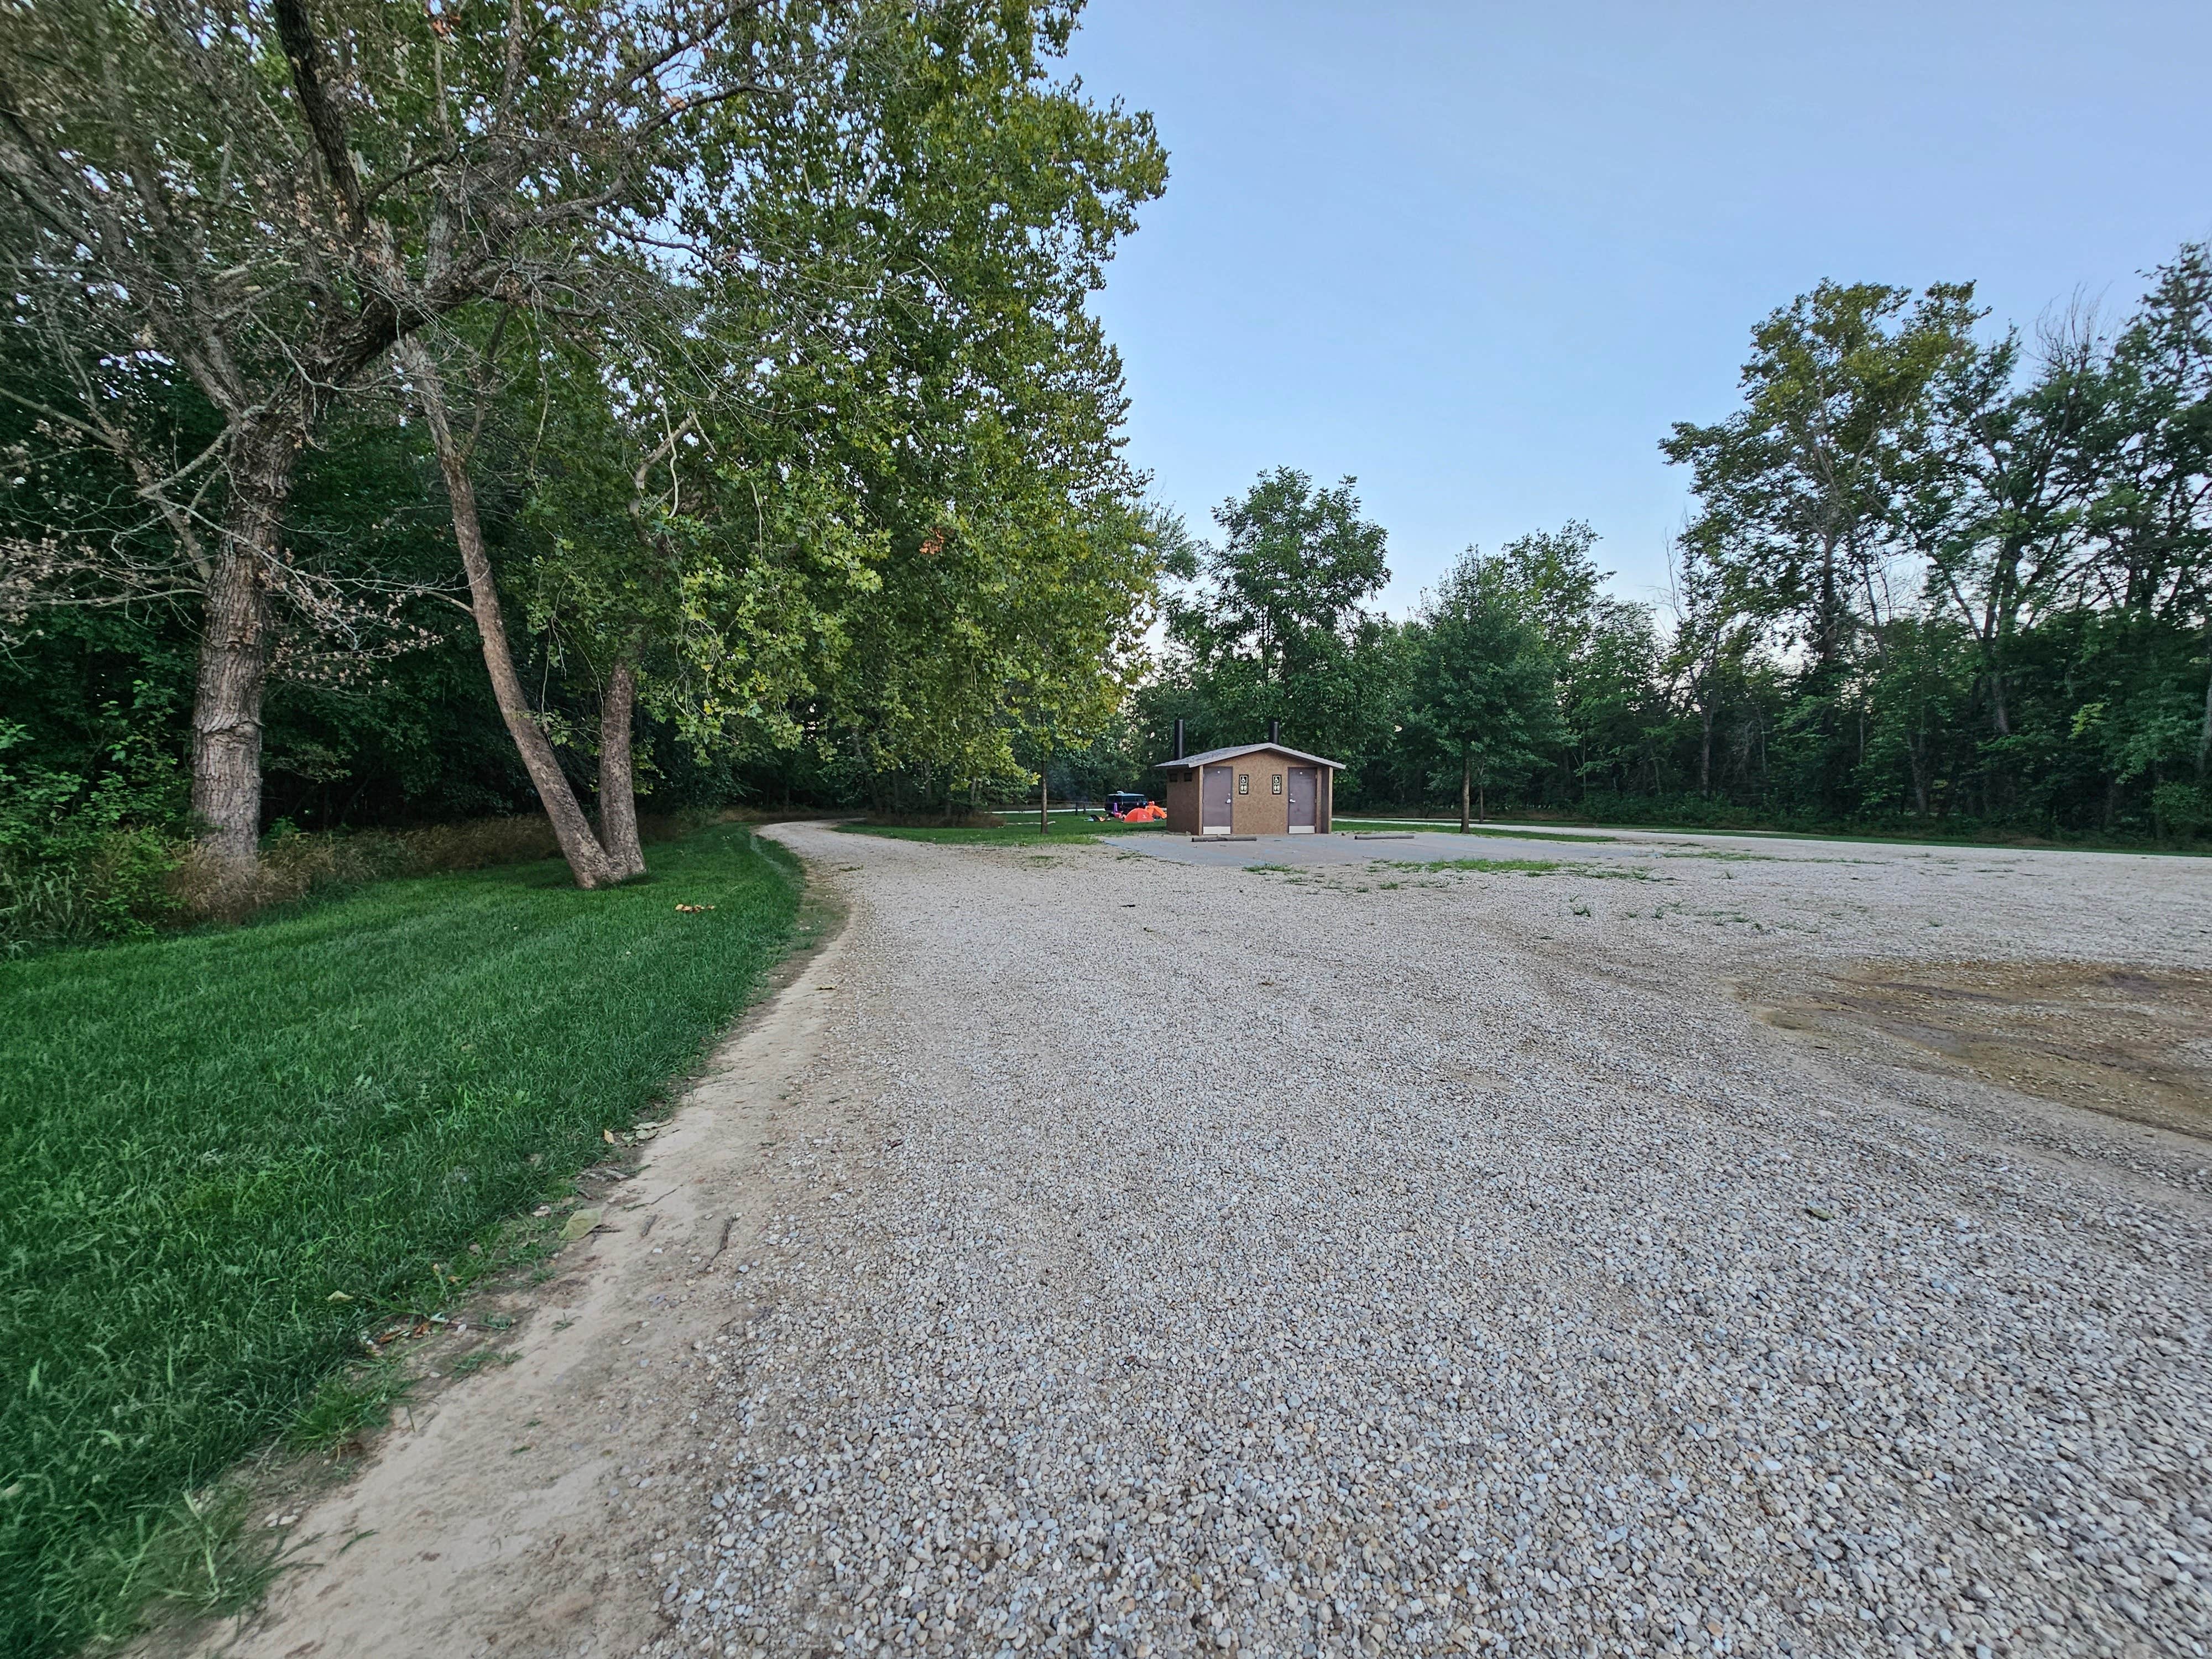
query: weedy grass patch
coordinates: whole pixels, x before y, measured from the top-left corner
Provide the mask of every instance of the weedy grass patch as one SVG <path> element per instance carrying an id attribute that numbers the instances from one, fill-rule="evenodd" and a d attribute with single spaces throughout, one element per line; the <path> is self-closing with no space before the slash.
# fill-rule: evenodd
<path id="1" fill-rule="evenodd" d="M 1565 867 L 1560 861 L 1524 859 L 1489 860 L 1471 858 L 1427 861 L 1388 861 L 1384 867 L 1424 872 L 1516 873 L 1542 875 Z"/>
<path id="2" fill-rule="evenodd" d="M 0 1653 L 35 1659 L 128 1632 L 147 1598 L 226 1597 L 258 1569 L 224 1562 L 223 1517 L 207 1496 L 236 1460 L 283 1435 L 301 1444 L 347 1433 L 390 1403 L 378 1374 L 347 1376 L 367 1334 L 397 1314 L 433 1308 L 502 1250 L 503 1224 L 550 1199 L 698 1060 L 791 940 L 802 884 L 791 855 L 733 825 L 652 848 L 648 877 L 618 889 L 585 894 L 553 862 L 389 882 L 263 923 L 0 963 Z"/>

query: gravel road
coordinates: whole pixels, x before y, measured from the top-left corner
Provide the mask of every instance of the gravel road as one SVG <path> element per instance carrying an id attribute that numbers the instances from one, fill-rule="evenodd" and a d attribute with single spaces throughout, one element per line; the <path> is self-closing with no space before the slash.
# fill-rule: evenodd
<path id="1" fill-rule="evenodd" d="M 1658 842 L 1644 868 L 1248 870 L 1179 864 L 1104 845 L 1051 852 L 944 847 L 803 828 L 781 831 L 853 908 L 823 1054 L 771 1132 L 772 1200 L 694 1293 L 727 1300 L 727 1324 L 690 1359 L 696 1419 L 620 1476 L 676 1506 L 649 1567 L 668 1622 L 647 1653 L 2204 1654 L 2212 1638 L 2212 1383 L 2208 1383 L 2208 1178 L 2212 1023 L 2187 1024 L 2212 953 L 2212 862 L 1802 843 Z M 2166 1019 L 2161 1121 L 2019 1091 L 1983 1050 L 1879 1017 L 1854 1038 L 1838 975 L 1946 998 L 1941 964 L 2060 965 Z M 1782 1030 L 1762 1012 L 1825 995 L 1846 1024 Z"/>

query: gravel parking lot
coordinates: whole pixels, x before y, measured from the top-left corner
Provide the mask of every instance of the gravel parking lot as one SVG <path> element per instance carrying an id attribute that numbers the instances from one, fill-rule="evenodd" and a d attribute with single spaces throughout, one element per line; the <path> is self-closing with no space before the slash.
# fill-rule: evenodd
<path id="1" fill-rule="evenodd" d="M 727 1304 L 720 1334 L 690 1357 L 693 1419 L 609 1488 L 618 1510 L 649 1481 L 670 1518 L 649 1566 L 668 1623 L 648 1653 L 2196 1654 L 2212 1640 L 2206 1244 L 2212 1153 L 2212 863 L 2175 859 L 1657 838 L 1632 862 L 1459 843 L 1472 868 L 1399 856 L 1271 871 L 1177 862 L 1109 845 L 1051 851 L 935 846 L 803 828 L 782 831 L 854 907 L 823 1054 L 774 1126 L 771 1200 L 693 1291 Z"/>

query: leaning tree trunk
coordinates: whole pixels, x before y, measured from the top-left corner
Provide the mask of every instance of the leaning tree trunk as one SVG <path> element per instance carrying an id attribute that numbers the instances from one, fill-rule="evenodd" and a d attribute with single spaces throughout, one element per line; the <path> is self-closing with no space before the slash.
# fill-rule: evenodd
<path id="1" fill-rule="evenodd" d="M 270 613 L 266 573 L 274 567 L 299 442 L 289 423 L 246 428 L 230 447 L 231 495 L 206 598 L 192 721 L 191 809 L 202 848 L 215 859 L 218 900 L 238 892 L 249 884 L 257 861 L 261 803 L 262 713 L 268 665 Z"/>
<path id="2" fill-rule="evenodd" d="M 645 867 L 637 824 L 632 742 L 636 680 L 632 665 L 624 661 L 615 666 L 602 699 L 599 797 L 600 838 L 617 879 L 627 879 L 643 874 Z"/>
<path id="3" fill-rule="evenodd" d="M 1468 834 L 1471 829 L 1470 809 L 1473 772 L 1470 745 L 1462 744 L 1462 775 L 1460 796 L 1460 833 Z"/>
<path id="4" fill-rule="evenodd" d="M 454 439 L 436 367 L 424 347 L 411 340 L 401 348 L 401 359 L 416 384 L 448 493 L 456 539 L 468 580 L 483 653 L 499 710 L 547 813 L 564 858 L 580 887 L 594 890 L 622 878 L 596 836 L 526 696 L 513 662 L 493 573 L 483 541 L 466 458 Z"/>

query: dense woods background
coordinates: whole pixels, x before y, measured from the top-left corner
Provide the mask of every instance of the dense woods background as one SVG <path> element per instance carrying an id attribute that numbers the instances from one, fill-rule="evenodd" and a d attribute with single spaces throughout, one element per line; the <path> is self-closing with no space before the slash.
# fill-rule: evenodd
<path id="1" fill-rule="evenodd" d="M 1735 411 L 1662 438 L 1696 491 L 1663 605 L 1610 594 L 1595 535 L 1575 521 L 1464 556 L 1408 618 L 1377 613 L 1389 550 L 1353 485 L 1278 468 L 1194 530 L 1153 503 L 1121 455 L 1121 368 L 1085 303 L 1167 168 L 1149 123 L 1055 76 L 1072 8 L 769 4 L 565 14 L 515 47 L 503 9 L 283 3 L 264 12 L 88 4 L 52 8 L 8 50 L 0 238 L 9 275 L 0 392 L 0 938 L 96 937 L 254 892 L 272 848 L 299 836 L 544 811 L 586 885 L 638 868 L 629 815 L 734 806 L 952 815 L 994 801 L 1147 786 L 1179 716 L 1196 746 L 1251 739 L 1278 717 L 1289 741 L 1346 762 L 1342 806 L 2199 844 L 2212 830 L 2207 538 L 2212 532 L 2212 262 L 2185 246 L 2127 315 L 1999 327 L 1962 286 L 1821 285 L 1756 326 Z M 137 87 L 125 119 L 102 88 L 118 71 Z"/>
<path id="2" fill-rule="evenodd" d="M 1413 618 L 1393 622 L 1364 609 L 1387 576 L 1382 529 L 1364 522 L 1352 489 L 1277 471 L 1217 513 L 1218 536 L 1171 549 L 1164 660 L 1133 700 L 1130 728 L 1089 757 L 1091 775 L 1135 776 L 1127 762 L 1164 755 L 1171 720 L 1186 717 L 1194 747 L 1252 739 L 1274 715 L 1291 742 L 1350 763 L 1338 797 L 1346 805 L 1455 808 L 1463 785 L 1489 808 L 1638 820 L 2199 844 L 2212 829 L 2212 261 L 2194 245 L 2158 271 L 2132 315 L 2053 319 L 2033 336 L 1992 327 L 1967 287 L 1820 286 L 1755 329 L 1739 410 L 1715 425 L 1678 424 L 1662 447 L 1693 481 L 1698 508 L 1678 539 L 1668 602 L 1637 605 L 1605 592 L 1595 535 L 1579 522 L 1465 555 Z"/>

